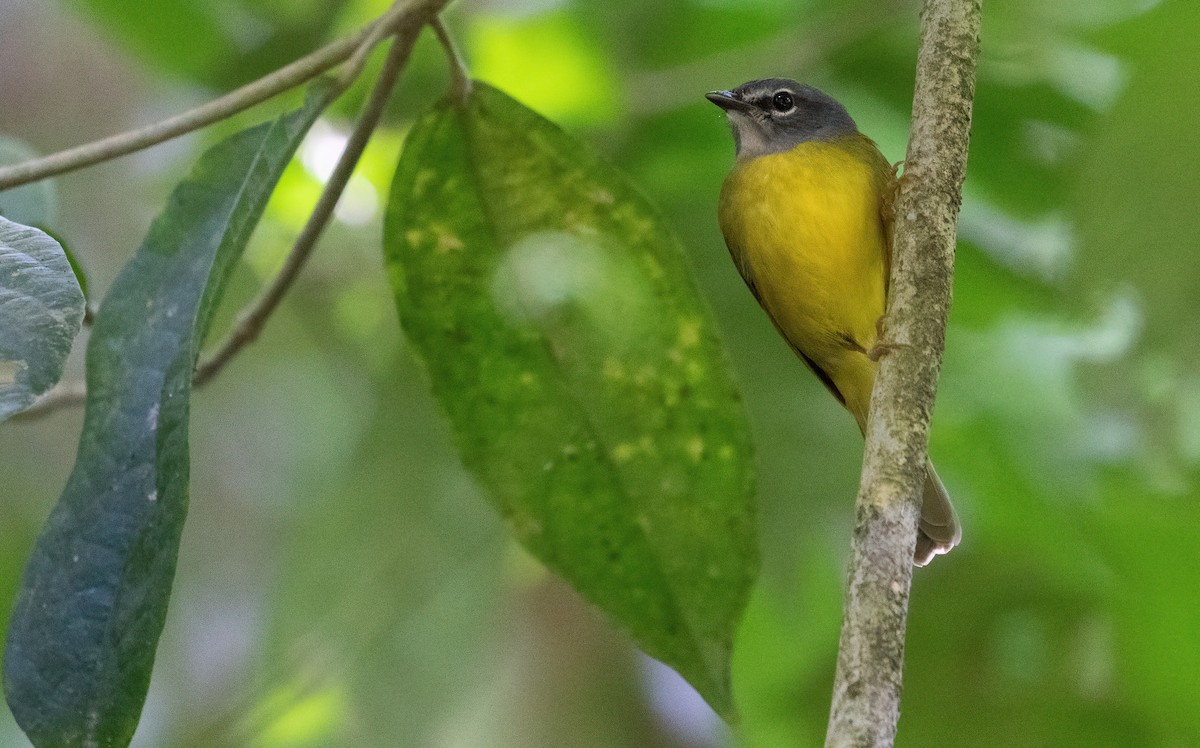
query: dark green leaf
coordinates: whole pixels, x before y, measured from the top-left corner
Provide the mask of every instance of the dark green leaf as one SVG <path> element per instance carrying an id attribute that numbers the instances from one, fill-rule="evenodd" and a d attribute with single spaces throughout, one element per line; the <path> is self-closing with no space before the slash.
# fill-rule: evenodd
<path id="1" fill-rule="evenodd" d="M 0 420 L 29 406 L 36 398 L 59 380 L 73 341 L 80 329 L 84 312 L 84 298 L 63 250 L 52 238 L 40 231 L 0 217 Z"/>
<path id="2" fill-rule="evenodd" d="M 46 179 L 18 187 L 0 191 L 0 215 L 12 221 L 41 228 L 52 225 L 56 221 L 57 207 L 57 194 L 53 180 Z M 7 136 L 0 136 L 0 165 L 8 166 L 37 158 L 38 154 L 23 142 Z"/>
<path id="3" fill-rule="evenodd" d="M 385 245 L 402 324 L 430 373 L 435 395 L 450 418 L 463 459 L 485 485 L 521 542 L 629 629 L 645 651 L 678 669 L 718 711 L 730 716 L 729 661 L 732 637 L 757 568 L 748 428 L 706 308 L 698 295 L 679 247 L 660 217 L 612 166 L 547 121 L 490 87 L 478 83 L 465 107 L 442 104 L 415 125 L 399 165 L 385 229 Z"/>
<path id="4" fill-rule="evenodd" d="M 74 471 L 29 561 L 10 626 L 4 667 L 7 700 L 21 726 L 37 746 L 125 746 L 136 728 L 165 617 L 188 499 L 188 414 L 191 379 L 198 346 L 231 269 L 244 248 L 286 163 L 328 98 L 322 86 L 301 109 L 231 137 L 204 154 L 189 177 L 177 187 L 140 248 L 106 296 L 88 347 L 86 417 Z"/>

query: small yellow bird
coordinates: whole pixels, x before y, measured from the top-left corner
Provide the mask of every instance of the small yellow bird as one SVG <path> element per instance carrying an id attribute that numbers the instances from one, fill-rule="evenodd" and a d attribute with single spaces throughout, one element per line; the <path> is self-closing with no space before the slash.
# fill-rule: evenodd
<path id="1" fill-rule="evenodd" d="M 861 134 L 843 105 L 816 88 L 784 78 L 754 80 L 733 90 L 708 92 L 707 98 L 726 112 L 736 144 L 736 163 L 721 189 L 719 223 L 730 253 L 748 287 L 791 347 L 865 430 L 877 363 L 880 325 L 884 315 L 890 268 L 890 218 L 886 213 L 887 195 L 894 189 L 895 171 L 873 141 Z M 962 531 L 949 498 L 931 463 L 928 459 L 914 564 L 922 566 L 959 543 Z"/>

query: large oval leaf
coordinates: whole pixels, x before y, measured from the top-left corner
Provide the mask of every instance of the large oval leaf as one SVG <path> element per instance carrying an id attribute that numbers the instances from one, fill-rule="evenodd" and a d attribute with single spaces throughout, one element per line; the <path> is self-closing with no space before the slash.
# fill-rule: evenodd
<path id="1" fill-rule="evenodd" d="M 320 85 L 303 108 L 230 137 L 204 154 L 189 177 L 176 188 L 143 244 L 107 293 L 88 346 L 86 416 L 75 467 L 28 563 L 10 626 L 4 662 L 4 689 L 14 716 L 36 746 L 125 746 L 132 737 L 146 695 L 158 639 L 163 628 L 188 499 L 188 412 L 192 374 L 199 346 L 217 299 L 295 148 L 328 99 L 328 88 Z"/>
<path id="2" fill-rule="evenodd" d="M 84 313 L 84 297 L 68 260 L 59 244 L 43 232 L 0 217 L 0 421 L 25 408 L 59 380 L 73 341 L 80 329 Z"/>
<path id="3" fill-rule="evenodd" d="M 387 257 L 403 328 L 429 370 L 435 395 L 450 418 L 463 459 L 485 485 L 522 543 L 628 628 L 645 651 L 678 669 L 721 713 L 730 714 L 729 663 L 732 636 L 757 568 L 748 427 L 710 319 L 675 240 L 658 215 L 609 163 L 553 125 L 496 90 L 478 83 L 464 105 L 442 104 L 418 122 L 409 136 L 392 189 L 385 231 Z"/>

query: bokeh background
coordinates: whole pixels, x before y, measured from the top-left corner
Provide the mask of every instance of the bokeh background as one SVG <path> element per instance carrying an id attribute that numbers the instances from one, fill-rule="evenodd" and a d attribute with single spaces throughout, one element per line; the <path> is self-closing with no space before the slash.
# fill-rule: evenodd
<path id="1" fill-rule="evenodd" d="M 673 673 L 634 652 L 627 638 L 515 546 L 451 448 L 448 433 L 398 329 L 379 249 L 381 207 L 406 127 L 446 86 L 445 64 L 432 38 L 423 39 L 395 102 L 316 257 L 261 340 L 193 400 L 193 498 L 174 597 L 136 746 L 759 747 L 820 745 L 830 699 L 844 568 L 862 443 L 853 424 L 780 341 L 735 274 L 715 225 L 715 199 L 733 151 L 726 125 L 702 92 L 773 74 L 799 78 L 835 94 L 893 161 L 904 157 L 919 8 L 912 0 L 672 0 L 596 3 L 579 0 L 460 0 L 446 16 L 472 70 L 610 155 L 667 215 L 715 312 L 753 422 L 759 464 L 763 571 L 736 645 L 735 686 L 743 721 L 724 727 Z M 948 347 L 930 447 L 967 528 L 962 547 L 915 575 L 899 746 L 1200 746 L 1200 324 L 1200 137 L 1200 4 L 1186 0 L 1013 0 L 985 3 L 976 110 Z M 384 0 L 0 0 L 0 131 L 46 153 L 171 115 L 275 68 L 382 12 Z M 87 271 L 94 299 L 102 295 L 197 152 L 223 134 L 279 111 L 282 101 L 191 137 L 58 179 L 54 226 Z M 0 425 L 0 631 L 6 623 L 25 558 L 71 468 L 82 412 Z M 276 267 L 337 156 L 365 84 L 318 125 L 282 184 L 227 303 L 226 319 Z M 28 745 L 5 708 L 0 708 L 0 746 Z M 68 377 L 81 377 L 81 337 Z"/>

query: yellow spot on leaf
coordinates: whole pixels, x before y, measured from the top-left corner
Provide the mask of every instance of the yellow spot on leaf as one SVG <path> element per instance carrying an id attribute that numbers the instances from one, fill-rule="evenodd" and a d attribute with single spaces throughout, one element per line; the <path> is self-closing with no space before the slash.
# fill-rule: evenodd
<path id="1" fill-rule="evenodd" d="M 430 229 L 436 237 L 436 243 L 435 250 L 440 254 L 444 254 L 453 250 L 458 250 L 464 247 L 462 240 L 453 232 L 443 225 L 439 224 L 431 224 Z"/>
<path id="2" fill-rule="evenodd" d="M 438 236 L 437 252 L 444 253 L 454 250 L 462 249 L 464 246 L 463 242 L 457 236 L 450 234 L 442 234 Z"/>
<path id="3" fill-rule="evenodd" d="M 572 232 L 577 235 L 584 237 L 594 237 L 599 233 L 598 229 L 575 211 L 569 211 L 563 215 L 563 225 Z"/>
<path id="4" fill-rule="evenodd" d="M 649 365 L 647 365 L 640 368 L 634 375 L 634 383 L 642 387 L 656 379 L 657 374 L 654 368 Z"/>
<path id="5" fill-rule="evenodd" d="M 417 198 L 421 197 L 426 188 L 435 175 L 434 169 L 421 169 L 416 175 L 413 182 L 413 196 Z"/>
<path id="6" fill-rule="evenodd" d="M 643 258 L 647 273 L 652 280 L 659 280 L 663 278 L 665 274 L 663 268 L 656 258 L 649 254 L 645 254 Z"/>
<path id="7" fill-rule="evenodd" d="M 588 196 L 593 202 L 605 205 L 612 205 L 615 201 L 614 196 L 608 191 L 601 188 L 596 188 L 589 193 Z"/>
<path id="8" fill-rule="evenodd" d="M 604 378 L 614 381 L 622 381 L 628 376 L 621 362 L 616 359 L 610 358 L 603 363 L 602 374 Z"/>
<path id="9" fill-rule="evenodd" d="M 678 345 L 685 349 L 694 347 L 700 342 L 701 324 L 700 320 L 693 318 L 681 320 L 679 330 Z"/>
<path id="10" fill-rule="evenodd" d="M 637 454 L 637 448 L 635 445 L 628 443 L 622 443 L 615 446 L 612 451 L 612 458 L 615 462 L 620 463 L 628 462 Z"/>
<path id="11" fill-rule="evenodd" d="M 0 361 L 0 386 L 10 385 L 15 383 L 17 374 L 25 367 L 24 361 Z"/>

